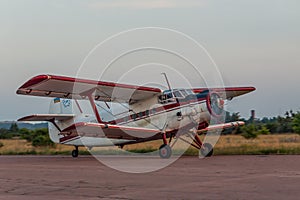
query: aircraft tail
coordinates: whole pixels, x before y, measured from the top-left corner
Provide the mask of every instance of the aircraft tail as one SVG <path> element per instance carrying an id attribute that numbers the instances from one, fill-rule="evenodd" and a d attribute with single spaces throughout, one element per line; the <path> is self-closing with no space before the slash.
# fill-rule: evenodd
<path id="1" fill-rule="evenodd" d="M 37 114 L 24 117 L 18 120 L 19 121 L 45 121 L 49 122 L 48 125 L 48 129 L 50 138 L 53 142 L 58 143 L 59 143 L 60 135 L 61 130 L 73 124 L 74 124 L 75 114 L 73 114 L 72 105 L 72 101 L 68 99 L 64 99 L 56 98 L 50 101 L 49 114 Z"/>
<path id="2" fill-rule="evenodd" d="M 59 139 L 60 137 L 59 135 L 60 131 L 74 123 L 74 119 L 75 115 L 71 118 L 63 117 L 64 116 L 68 116 L 66 115 L 72 114 L 73 110 L 72 109 L 72 101 L 68 99 L 54 98 L 55 99 L 51 100 L 49 108 L 49 114 L 54 114 L 63 116 L 60 118 L 59 117 L 55 118 L 55 123 L 57 124 L 52 123 L 48 123 L 49 135 L 51 140 L 56 143 L 59 143 Z"/>

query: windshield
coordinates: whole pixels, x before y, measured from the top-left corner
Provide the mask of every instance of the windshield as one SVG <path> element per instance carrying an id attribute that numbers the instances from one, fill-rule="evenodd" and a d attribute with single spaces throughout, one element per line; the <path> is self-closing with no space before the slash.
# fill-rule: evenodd
<path id="1" fill-rule="evenodd" d="M 194 95 L 193 91 L 190 89 L 176 89 L 172 90 L 165 90 L 161 96 L 160 95 L 159 100 L 161 103 L 165 103 L 172 102 L 176 101 L 176 99 L 182 100 L 186 98 L 191 95 Z"/>

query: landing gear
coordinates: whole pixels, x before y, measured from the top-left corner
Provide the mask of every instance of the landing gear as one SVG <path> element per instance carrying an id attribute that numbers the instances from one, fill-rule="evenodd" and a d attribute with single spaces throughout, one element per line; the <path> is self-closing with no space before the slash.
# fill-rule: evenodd
<path id="1" fill-rule="evenodd" d="M 160 146 L 159 150 L 159 154 L 161 158 L 166 159 L 170 158 L 172 154 L 172 152 L 171 148 L 168 144 L 164 144 Z"/>
<path id="2" fill-rule="evenodd" d="M 78 157 L 79 151 L 78 150 L 78 146 L 75 146 L 75 148 L 72 152 L 72 157 L 74 158 Z"/>
<path id="3" fill-rule="evenodd" d="M 168 159 L 170 158 L 172 154 L 172 150 L 170 146 L 168 145 L 167 136 L 166 138 L 166 134 L 165 131 L 162 135 L 163 143 L 160 147 L 159 149 L 159 153 L 160 157 L 164 159 Z M 170 143 L 171 141 L 172 135 L 169 142 Z"/>
<path id="4" fill-rule="evenodd" d="M 193 140 L 193 143 L 191 143 L 188 141 L 184 139 L 179 137 L 179 139 L 188 144 L 189 144 L 199 150 L 199 153 L 204 157 L 211 157 L 213 154 L 213 146 L 209 143 L 202 143 L 202 142 L 197 133 L 195 129 L 193 132 L 189 132 L 188 136 Z"/>
<path id="5" fill-rule="evenodd" d="M 211 157 L 213 154 L 213 146 L 209 143 L 204 143 L 201 148 L 200 151 L 201 155 L 205 157 Z"/>
<path id="6" fill-rule="evenodd" d="M 187 143 L 199 150 L 199 153 L 204 157 L 211 157 L 213 154 L 213 146 L 209 143 L 204 143 L 203 144 L 195 129 L 195 131 L 191 132 L 189 132 L 188 136 L 192 139 L 193 143 L 191 143 L 188 141 L 180 137 L 177 138 L 183 141 Z M 166 133 L 163 133 L 162 136 L 163 143 L 160 147 L 159 150 L 159 154 L 161 158 L 166 159 L 170 158 L 172 154 L 172 150 L 169 144 L 171 143 L 172 137 L 174 137 L 172 134 L 170 137 L 169 143 L 167 140 Z"/>

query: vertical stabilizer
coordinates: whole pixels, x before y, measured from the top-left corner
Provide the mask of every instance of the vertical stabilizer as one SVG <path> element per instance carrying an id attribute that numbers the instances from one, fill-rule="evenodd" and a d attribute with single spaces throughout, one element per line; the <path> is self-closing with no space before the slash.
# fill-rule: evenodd
<path id="1" fill-rule="evenodd" d="M 51 100 L 49 108 L 49 114 L 71 114 L 73 113 L 72 106 L 72 101 L 68 99 L 55 98 Z M 60 139 L 59 133 L 61 132 L 57 129 L 58 128 L 51 123 L 48 123 L 49 133 L 50 138 L 53 142 L 58 143 L 59 143 L 59 137 Z M 57 126 L 61 128 L 61 129 L 65 128 L 70 125 L 74 123 L 73 119 L 67 119 L 69 120 L 64 120 L 56 121 Z"/>
<path id="2" fill-rule="evenodd" d="M 71 100 L 67 99 L 55 98 L 52 100 L 51 101 L 49 109 L 49 114 L 72 114 L 73 110 L 72 109 L 72 104 Z"/>

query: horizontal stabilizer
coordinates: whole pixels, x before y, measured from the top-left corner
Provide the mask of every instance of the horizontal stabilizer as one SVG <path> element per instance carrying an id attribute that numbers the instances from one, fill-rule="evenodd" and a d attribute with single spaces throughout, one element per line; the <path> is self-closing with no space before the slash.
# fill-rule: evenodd
<path id="1" fill-rule="evenodd" d="M 18 121 L 46 121 L 50 122 L 54 120 L 62 121 L 71 119 L 75 117 L 75 115 L 73 114 L 33 114 L 35 115 L 31 115 L 18 119 Z"/>

